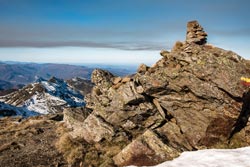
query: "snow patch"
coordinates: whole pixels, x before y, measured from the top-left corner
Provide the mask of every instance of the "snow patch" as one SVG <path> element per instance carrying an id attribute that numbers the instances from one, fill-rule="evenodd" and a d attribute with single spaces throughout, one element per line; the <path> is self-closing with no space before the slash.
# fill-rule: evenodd
<path id="1" fill-rule="evenodd" d="M 28 109 L 29 110 L 39 112 L 37 113 L 43 114 L 54 113 L 55 111 L 53 107 L 54 106 L 58 106 L 65 105 L 67 102 L 57 97 L 55 97 L 47 93 L 40 94 L 36 92 L 36 94 L 34 95 L 29 99 L 25 101 L 23 107 Z"/>
<path id="2" fill-rule="evenodd" d="M 232 149 L 212 149 L 202 150 L 196 151 L 184 152 L 177 158 L 171 161 L 167 161 L 161 164 L 154 166 L 155 167 L 207 167 L 250 167 L 250 157 L 249 159 L 250 151 L 250 147 L 242 147 L 244 148 Z"/>
<path id="3" fill-rule="evenodd" d="M 47 91 L 56 91 L 56 88 L 50 84 L 46 81 L 42 81 L 41 83 Z"/>

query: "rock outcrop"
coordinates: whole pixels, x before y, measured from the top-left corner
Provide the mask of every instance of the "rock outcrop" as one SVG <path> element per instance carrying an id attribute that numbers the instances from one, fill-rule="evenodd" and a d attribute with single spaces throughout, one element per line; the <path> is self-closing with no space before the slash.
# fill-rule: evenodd
<path id="1" fill-rule="evenodd" d="M 207 35 L 197 21 L 192 21 L 187 23 L 187 37 L 185 42 L 177 42 L 171 51 L 160 51 L 163 58 L 150 68 L 142 64 L 138 69 L 137 73 L 131 76 L 123 78 L 114 76 L 107 71 L 96 69 L 92 75 L 92 81 L 95 85 L 92 91 L 86 98 L 86 106 L 91 110 L 91 114 L 85 119 L 80 121 L 82 125 L 72 129 L 79 132 L 77 136 L 82 138 L 90 144 L 101 145 L 94 149 L 101 154 L 97 157 L 98 166 L 103 165 L 107 162 L 102 162 L 105 156 L 109 163 L 115 166 L 140 165 L 154 165 L 164 161 L 172 159 L 178 156 L 181 152 L 195 150 L 205 148 L 231 148 L 250 144 L 250 127 L 248 122 L 249 112 L 249 107 L 243 111 L 242 106 L 250 100 L 244 100 L 243 94 L 248 88 L 240 84 L 240 78 L 243 76 L 249 77 L 250 73 L 250 65 L 249 61 L 245 60 L 232 51 L 227 51 L 205 43 Z M 115 149 L 107 154 L 104 151 L 110 143 Z M 242 116 L 245 121 L 243 126 L 238 126 L 242 124 Z"/>

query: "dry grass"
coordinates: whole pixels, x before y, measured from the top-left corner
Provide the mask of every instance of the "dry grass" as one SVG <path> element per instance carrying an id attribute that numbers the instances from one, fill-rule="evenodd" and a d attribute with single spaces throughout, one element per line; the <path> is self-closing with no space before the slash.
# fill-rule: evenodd
<path id="1" fill-rule="evenodd" d="M 59 139 L 56 144 L 56 148 L 61 152 L 66 160 L 69 164 L 74 164 L 78 162 L 83 159 L 84 154 L 84 150 L 83 146 L 80 142 L 75 139 L 73 139 L 68 133 L 64 133 Z"/>

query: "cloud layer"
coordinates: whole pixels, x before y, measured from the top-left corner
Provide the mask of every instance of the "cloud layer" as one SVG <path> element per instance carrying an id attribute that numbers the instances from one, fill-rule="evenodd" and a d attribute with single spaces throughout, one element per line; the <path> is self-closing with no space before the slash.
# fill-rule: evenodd
<path id="1" fill-rule="evenodd" d="M 115 43 L 111 43 L 105 42 L 107 43 L 102 43 L 86 41 L 52 41 L 54 42 L 48 41 L 14 41 L 0 40 L 0 47 L 4 48 L 19 47 L 25 47 L 42 48 L 61 47 L 79 47 L 98 48 L 108 48 L 124 50 L 150 50 L 154 51 L 154 50 L 158 51 L 162 49 L 170 49 L 170 47 L 165 46 L 159 43 L 146 43 L 148 42 L 132 43 L 123 42 Z"/>

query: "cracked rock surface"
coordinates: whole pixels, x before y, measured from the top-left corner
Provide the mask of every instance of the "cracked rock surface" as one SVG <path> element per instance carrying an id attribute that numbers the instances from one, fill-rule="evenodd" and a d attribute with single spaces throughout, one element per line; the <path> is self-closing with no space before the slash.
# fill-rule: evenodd
<path id="1" fill-rule="evenodd" d="M 245 60 L 232 51 L 227 51 L 205 43 L 207 35 L 197 21 L 188 22 L 187 29 L 187 41 L 176 43 L 171 52 L 167 51 L 161 51 L 162 58 L 154 66 L 150 67 L 143 65 L 140 66 L 137 73 L 124 79 L 120 77 L 116 77 L 106 71 L 99 69 L 93 72 L 92 78 L 94 78 L 95 86 L 92 91 L 87 97 L 86 102 L 92 112 L 85 120 L 81 120 L 85 125 L 74 129 L 81 128 L 83 129 L 77 134 L 84 137 L 89 143 L 97 143 L 102 146 L 95 149 L 101 153 L 99 159 L 106 157 L 109 161 L 109 165 L 118 166 L 136 165 L 140 166 L 145 165 L 154 165 L 167 160 L 170 160 L 178 156 L 181 152 L 206 148 L 231 148 L 250 144 L 250 126 L 247 124 L 236 132 L 234 129 L 240 121 L 243 101 L 243 93 L 247 92 L 247 88 L 240 84 L 240 76 L 250 76 L 250 65 L 249 61 Z M 103 149 L 108 143 L 115 147 L 115 151 L 105 154 Z M 97 165 L 106 165 L 107 161 L 101 162 Z M 93 134 L 88 134 L 92 131 Z"/>

